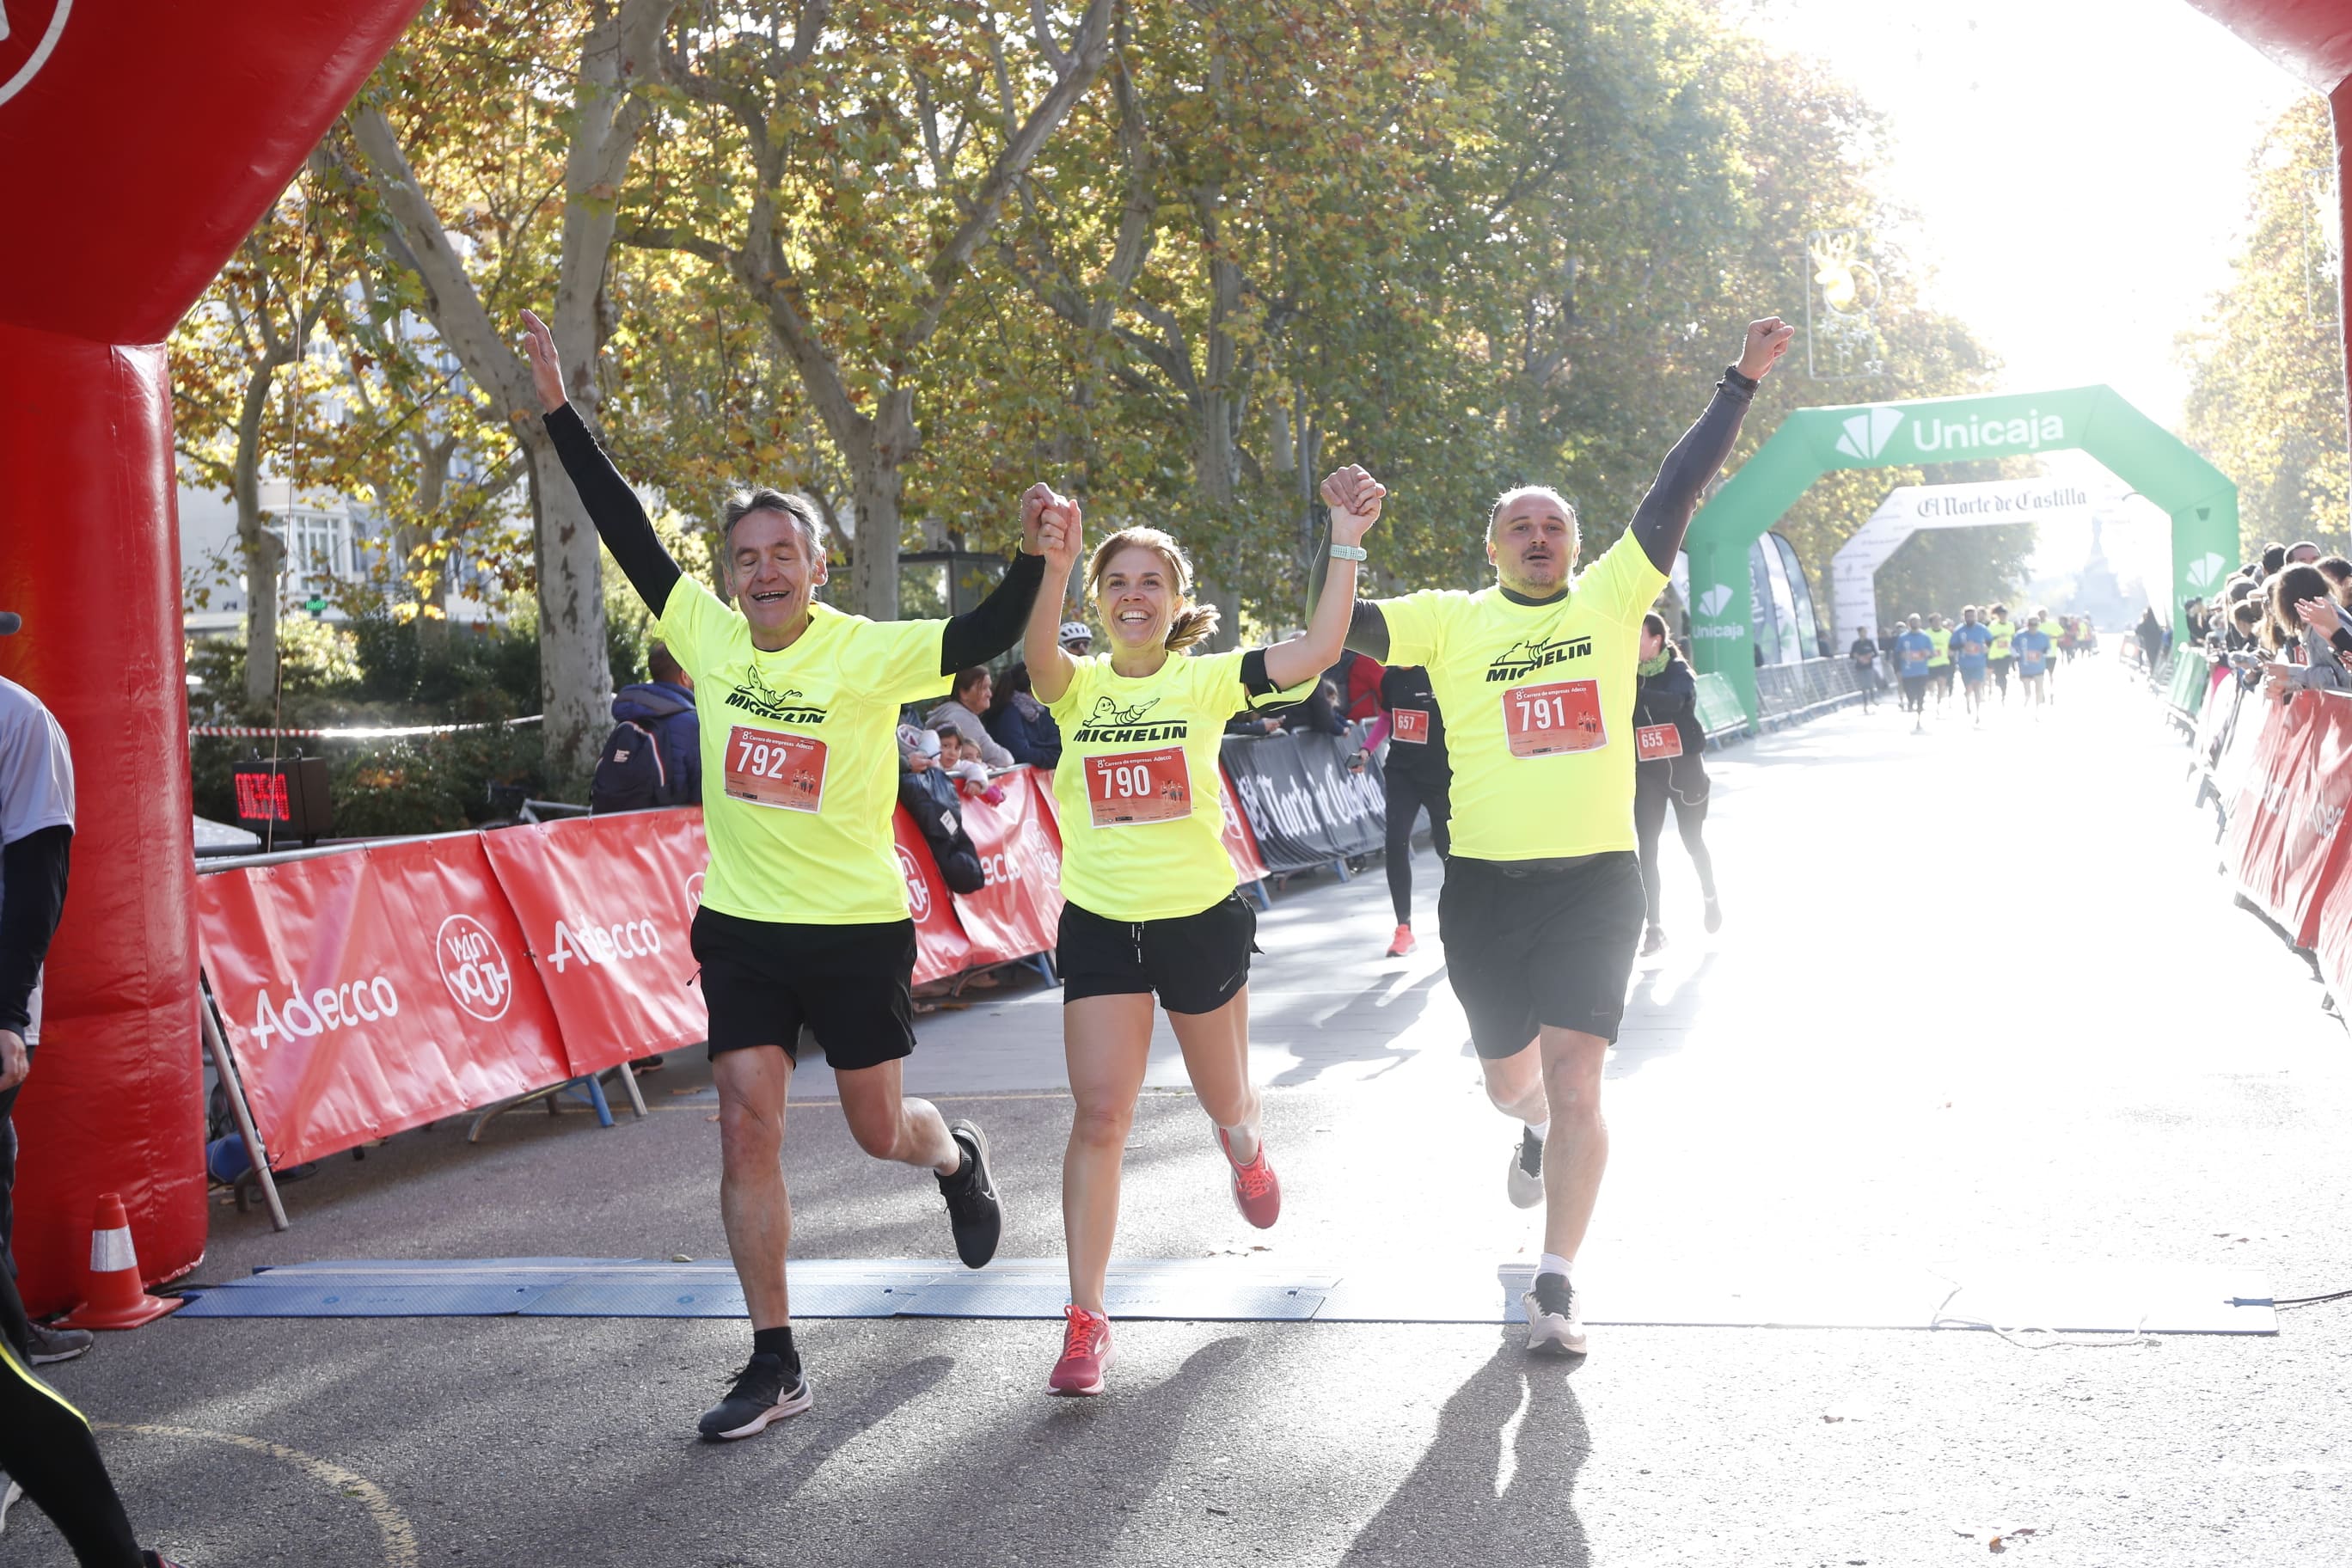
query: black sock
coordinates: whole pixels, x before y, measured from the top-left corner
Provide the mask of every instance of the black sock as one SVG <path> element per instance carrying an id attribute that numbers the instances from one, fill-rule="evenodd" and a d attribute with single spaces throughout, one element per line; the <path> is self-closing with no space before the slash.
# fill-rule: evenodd
<path id="1" fill-rule="evenodd" d="M 975 1163 L 971 1150 L 960 1139 L 954 1139 L 954 1142 L 959 1153 L 959 1163 L 955 1171 L 951 1173 L 937 1177 L 943 1186 L 963 1183 L 971 1179 L 974 1172 Z"/>
<path id="2" fill-rule="evenodd" d="M 777 1356 L 788 1369 L 797 1370 L 800 1363 L 793 1344 L 791 1327 L 787 1326 L 754 1330 L 753 1353 Z"/>

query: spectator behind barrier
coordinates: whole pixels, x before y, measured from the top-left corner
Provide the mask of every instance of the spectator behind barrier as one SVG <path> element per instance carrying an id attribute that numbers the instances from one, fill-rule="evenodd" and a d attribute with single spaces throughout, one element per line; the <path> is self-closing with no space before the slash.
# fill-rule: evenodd
<path id="1" fill-rule="evenodd" d="M 2321 559 L 2321 547 L 2315 542 L 2308 541 L 2300 541 L 2287 548 L 2284 558 L 2286 565 L 2315 564 Z"/>
<path id="2" fill-rule="evenodd" d="M 646 805 L 687 805 L 702 804 L 702 784 L 698 720 L 691 679 L 661 641 L 655 641 L 647 651 L 648 681 L 626 686 L 614 694 L 610 713 L 616 722 L 633 723 L 654 737 L 667 784 L 662 800 Z"/>
<path id="3" fill-rule="evenodd" d="M 1002 804 L 1003 790 L 991 781 L 989 770 L 973 747 L 950 725 L 942 721 L 930 731 L 939 742 L 938 768 L 954 781 L 962 797 L 980 796 L 992 805 Z"/>
<path id="4" fill-rule="evenodd" d="M 901 755 L 907 764 L 899 778 L 899 799 L 923 837 L 944 882 L 955 892 L 969 894 L 979 891 L 986 880 L 976 849 L 964 827 L 955 785 L 948 773 L 939 764 L 943 744 L 937 731 L 901 727 Z"/>
<path id="5" fill-rule="evenodd" d="M 1018 763 L 1049 770 L 1057 764 L 1063 744 L 1058 728 L 1050 712 L 1034 698 L 1027 663 L 1016 660 L 997 684 L 983 721 L 989 732 Z"/>
<path id="6" fill-rule="evenodd" d="M 2260 569 L 2257 582 L 2265 584 L 2284 569 L 2285 563 L 2286 547 L 2275 541 L 2265 543 L 2260 556 Z"/>
<path id="7" fill-rule="evenodd" d="M 951 698 L 932 709 L 925 721 L 934 731 L 943 723 L 951 725 L 978 761 L 992 769 L 1013 766 L 1015 758 L 990 734 L 981 715 L 991 706 L 993 681 L 986 667 L 975 666 L 960 670 L 954 678 Z"/>
<path id="8" fill-rule="evenodd" d="M 2329 582 L 2333 595 L 2339 606 L 2352 605 L 2352 561 L 2341 556 L 2327 556 L 2315 563 L 2315 566 Z"/>
<path id="9" fill-rule="evenodd" d="M 2326 633 L 2317 622 L 2336 619 L 2326 577 L 2312 565 L 2288 565 L 2265 586 L 2266 619 L 2263 628 L 2264 644 L 2277 660 L 2271 676 L 2274 691 L 2290 684 L 2307 689 L 2352 689 L 2352 681 Z"/>

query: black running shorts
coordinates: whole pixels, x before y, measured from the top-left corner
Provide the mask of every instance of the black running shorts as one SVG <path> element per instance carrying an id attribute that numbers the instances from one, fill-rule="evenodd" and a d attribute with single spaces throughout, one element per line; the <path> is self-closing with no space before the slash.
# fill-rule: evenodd
<path id="1" fill-rule="evenodd" d="M 858 1069 L 905 1058 L 913 1049 L 911 977 L 917 949 L 913 921 L 840 925 L 773 922 L 734 917 L 706 907 L 697 910 L 690 937 L 709 1015 L 709 1056 L 759 1046 L 780 1046 L 796 1061 L 802 1028 L 808 1027 L 835 1071 Z"/>
<path id="2" fill-rule="evenodd" d="M 1465 1009 L 1476 1054 L 1489 1060 L 1515 1056 L 1537 1038 L 1539 1024 L 1578 1031 L 1615 1041 L 1644 919 L 1643 891 L 1635 852 L 1619 850 L 1561 862 L 1523 863 L 1477 860 L 1456 854 L 1449 860 L 1439 900 L 1441 931 L 1451 985 Z"/>
<path id="3" fill-rule="evenodd" d="M 1066 902 L 1059 927 L 1056 957 L 1066 1004 L 1101 994 L 1155 994 L 1169 1014 L 1206 1014 L 1224 1005 L 1246 984 L 1255 942 L 1256 912 L 1235 892 L 1196 914 L 1136 922 L 1114 921 Z"/>

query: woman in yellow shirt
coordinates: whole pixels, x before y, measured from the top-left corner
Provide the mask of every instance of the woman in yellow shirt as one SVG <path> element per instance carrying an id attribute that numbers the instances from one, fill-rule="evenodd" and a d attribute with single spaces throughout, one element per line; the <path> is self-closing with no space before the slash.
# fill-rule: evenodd
<path id="1" fill-rule="evenodd" d="M 1063 1205 L 1071 1291 L 1063 1351 L 1048 1384 L 1054 1394 L 1097 1394 L 1114 1358 L 1104 1294 L 1117 1224 L 1123 1152 L 1148 1065 L 1155 994 L 1178 1039 L 1191 1080 L 1232 1168 L 1233 1194 L 1244 1219 L 1262 1228 L 1276 1223 L 1281 1197 L 1259 1129 L 1259 1096 L 1248 1075 L 1246 984 L 1255 922 L 1223 844 L 1218 750 L 1225 722 L 1243 707 L 1297 699 L 1339 657 L 1351 609 L 1359 541 L 1379 515 L 1384 490 L 1360 468 L 1327 478 L 1322 493 L 1332 512 L 1332 580 L 1305 636 L 1262 648 L 1190 658 L 1187 651 L 1214 630 L 1216 610 L 1191 603 L 1192 564 L 1180 544 L 1157 528 L 1128 528 L 1103 540 L 1087 563 L 1087 589 L 1108 637 L 1108 653 L 1075 658 L 1060 646 L 1059 610 L 1082 548 L 1082 517 L 1076 502 L 1054 495 L 1039 517 L 1045 571 L 1029 623 L 1024 649 L 1035 697 L 1050 708 L 1065 737 L 1054 786 L 1064 834 L 1064 910 L 1056 945 L 1075 1118 L 1063 1171 Z"/>

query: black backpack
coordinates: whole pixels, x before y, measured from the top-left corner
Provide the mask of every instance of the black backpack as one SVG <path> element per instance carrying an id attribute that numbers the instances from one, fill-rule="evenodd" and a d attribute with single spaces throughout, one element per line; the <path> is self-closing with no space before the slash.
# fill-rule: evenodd
<path id="1" fill-rule="evenodd" d="M 671 804 L 670 787 L 656 736 L 635 721 L 625 721 L 618 722 L 603 746 L 591 783 L 591 808 L 594 814 L 640 810 Z"/>

